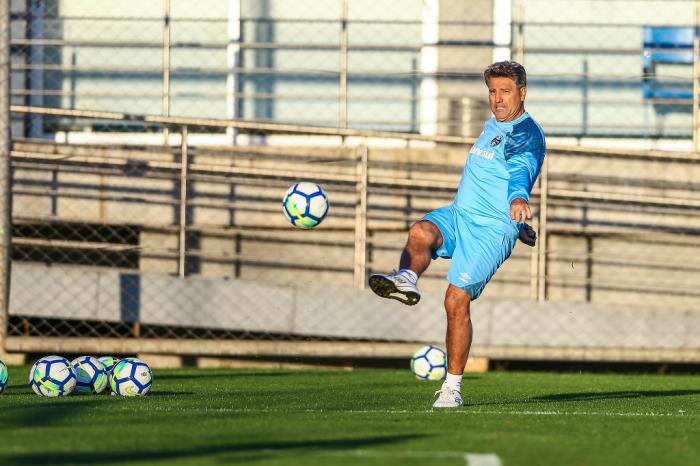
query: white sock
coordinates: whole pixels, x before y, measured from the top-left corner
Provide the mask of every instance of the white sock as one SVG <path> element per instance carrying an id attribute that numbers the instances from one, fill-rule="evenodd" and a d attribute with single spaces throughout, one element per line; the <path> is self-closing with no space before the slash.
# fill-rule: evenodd
<path id="1" fill-rule="evenodd" d="M 452 389 L 457 391 L 461 391 L 461 381 L 464 375 L 455 375 L 448 372 L 445 380 L 443 384 L 443 388 L 448 387 Z"/>
<path id="2" fill-rule="evenodd" d="M 404 276 L 404 277 L 408 279 L 414 284 L 417 282 L 418 278 L 417 274 L 411 270 L 409 269 L 400 269 L 398 273 Z"/>

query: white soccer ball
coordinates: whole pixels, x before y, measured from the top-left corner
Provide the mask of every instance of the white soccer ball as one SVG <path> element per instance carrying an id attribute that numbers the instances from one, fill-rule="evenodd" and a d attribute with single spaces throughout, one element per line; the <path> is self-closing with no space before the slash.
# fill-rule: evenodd
<path id="1" fill-rule="evenodd" d="M 440 348 L 432 345 L 428 345 L 421 348 L 414 353 L 411 359 L 410 366 L 412 371 L 416 377 L 422 380 L 441 380 L 446 376 L 447 370 L 447 358 L 446 353 Z"/>
<path id="2" fill-rule="evenodd" d="M 112 391 L 118 395 L 125 396 L 138 396 L 147 394 L 151 390 L 153 376 L 150 367 L 142 360 L 135 358 L 126 358 L 117 363 L 112 372 L 110 384 Z"/>
<path id="3" fill-rule="evenodd" d="M 34 364 L 29 374 L 29 383 L 34 392 L 38 395 L 52 397 L 69 395 L 73 390 L 77 381 L 77 377 L 74 368 L 68 360 L 62 357 L 53 355 L 41 358 Z"/>
<path id="4" fill-rule="evenodd" d="M 321 223 L 328 213 L 329 207 L 329 200 L 324 190 L 317 184 L 310 182 L 299 182 L 290 187 L 283 199 L 283 211 L 288 220 L 295 226 L 301 228 L 306 229 L 315 227 Z"/>
<path id="5" fill-rule="evenodd" d="M 0 361 L 0 393 L 2 393 L 6 387 L 9 379 L 7 366 L 5 364 L 1 359 Z"/>
<path id="6" fill-rule="evenodd" d="M 92 393 L 99 394 L 106 388 L 108 381 L 107 373 L 103 364 L 98 359 L 91 356 L 82 356 L 70 361 L 76 373 L 77 379 L 76 385 L 72 394 L 88 394 Z"/>

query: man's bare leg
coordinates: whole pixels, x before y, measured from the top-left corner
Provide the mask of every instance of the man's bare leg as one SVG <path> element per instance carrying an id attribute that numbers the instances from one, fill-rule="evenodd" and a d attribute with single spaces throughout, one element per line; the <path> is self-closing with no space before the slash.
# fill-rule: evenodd
<path id="1" fill-rule="evenodd" d="M 464 371 L 466 364 L 472 340 L 473 329 L 470 317 L 470 305 L 471 297 L 462 289 L 450 284 L 447 290 L 444 303 L 447 315 L 447 325 L 446 340 L 448 360 L 448 373 L 455 375 L 462 375 Z"/>
<path id="2" fill-rule="evenodd" d="M 461 394 L 461 381 L 466 364 L 472 340 L 473 331 L 470 316 L 470 296 L 462 289 L 450 284 L 446 292 L 444 304 L 447 315 L 447 327 L 446 338 L 448 365 L 448 372 L 445 380 L 441 388 L 438 392 L 439 396 L 433 406 L 437 408 L 444 408 L 457 407 L 463 405 Z"/>
<path id="3" fill-rule="evenodd" d="M 411 227 L 406 244 L 400 258 L 400 271 L 388 275 L 380 274 L 374 274 L 369 277 L 369 285 L 373 292 L 381 297 L 395 299 L 407 305 L 417 304 L 420 299 L 420 293 L 417 287 L 417 280 L 430 264 L 432 251 L 440 247 L 443 241 L 442 235 L 436 225 L 427 221 L 419 221 Z"/>
<path id="4" fill-rule="evenodd" d="M 413 225 L 410 230 L 406 244 L 402 252 L 399 265 L 400 269 L 407 269 L 412 271 L 419 277 L 428 267 L 432 259 L 431 253 L 442 245 L 443 239 L 441 234 L 436 225 L 431 222 L 425 221 L 420 221 Z"/>

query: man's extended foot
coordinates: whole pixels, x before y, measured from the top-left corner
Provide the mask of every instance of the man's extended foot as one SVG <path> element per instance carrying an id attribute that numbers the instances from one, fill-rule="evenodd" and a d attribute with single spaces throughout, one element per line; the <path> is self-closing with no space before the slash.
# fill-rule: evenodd
<path id="1" fill-rule="evenodd" d="M 414 305 L 418 303 L 421 296 L 415 282 L 411 281 L 408 277 L 401 273 L 395 273 L 390 275 L 374 274 L 369 277 L 369 285 L 373 292 L 381 297 L 395 299 L 407 305 Z"/>
<path id="2" fill-rule="evenodd" d="M 461 396 L 460 391 L 453 388 L 444 385 L 441 389 L 435 392 L 435 395 L 438 396 L 433 405 L 433 408 L 450 408 L 463 406 L 464 403 Z"/>

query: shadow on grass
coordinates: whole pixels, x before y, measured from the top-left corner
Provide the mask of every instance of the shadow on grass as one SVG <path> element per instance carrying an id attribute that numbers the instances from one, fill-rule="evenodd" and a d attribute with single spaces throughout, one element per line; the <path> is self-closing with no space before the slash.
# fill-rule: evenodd
<path id="1" fill-rule="evenodd" d="M 73 424 L 73 418 L 88 409 L 103 405 L 103 401 L 95 399 L 67 398 L 58 399 L 35 396 L 36 400 L 26 403 L 21 403 L 3 407 L 3 415 L 0 419 L 0 430 L 37 427 L 69 426 Z"/>
<path id="2" fill-rule="evenodd" d="M 669 390 L 665 391 L 655 390 L 646 390 L 638 391 L 633 390 L 629 391 L 601 392 L 566 393 L 558 394 L 554 394 L 530 398 L 530 401 L 535 402 L 545 401 L 546 402 L 573 401 L 601 400 L 608 399 L 652 398 L 693 395 L 700 394 L 700 390 Z"/>
<path id="3" fill-rule="evenodd" d="M 18 385 L 16 384 L 6 387 L 1 396 L 27 396 L 32 395 L 37 396 L 32 390 L 28 384 Z"/>
<path id="4" fill-rule="evenodd" d="M 193 372 L 166 374 L 157 373 L 154 378 L 158 380 L 183 380 L 198 379 L 221 378 L 261 377 L 279 377 L 291 375 L 295 373 L 289 371 L 285 372 L 239 372 L 235 371 L 219 372 L 201 372 L 191 371 Z"/>
<path id="5" fill-rule="evenodd" d="M 126 464 L 132 462 L 164 461 L 178 459 L 184 460 L 215 455 L 227 455 L 226 464 L 237 462 L 250 462 L 250 453 L 256 453 L 256 457 L 260 455 L 276 455 L 291 452 L 297 455 L 306 453 L 312 455 L 314 451 L 345 450 L 392 444 L 424 437 L 426 435 L 397 435 L 352 439 L 288 441 L 269 442 L 245 444 L 236 444 L 160 450 L 128 450 L 93 452 L 56 452 L 38 453 L 0 454 L 0 464 L 7 466 L 49 464 L 54 465 L 111 464 Z M 229 456 L 240 454 L 240 458 Z"/>
<path id="6" fill-rule="evenodd" d="M 195 392 L 187 391 L 163 391 L 158 390 L 154 391 L 150 391 L 146 396 L 147 398 L 158 397 L 171 397 L 186 396 L 190 396 L 195 395 Z"/>
<path id="7" fill-rule="evenodd" d="M 700 394 L 700 390 L 630 390 L 628 391 L 600 392 L 584 392 L 564 393 L 554 394 L 532 397 L 528 399 L 514 400 L 492 401 L 480 403 L 465 403 L 465 406 L 496 406 L 526 404 L 542 403 L 573 402 L 602 400 L 613 399 L 637 399 L 681 396 L 696 395 Z"/>

